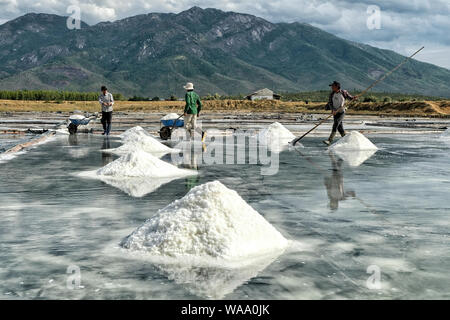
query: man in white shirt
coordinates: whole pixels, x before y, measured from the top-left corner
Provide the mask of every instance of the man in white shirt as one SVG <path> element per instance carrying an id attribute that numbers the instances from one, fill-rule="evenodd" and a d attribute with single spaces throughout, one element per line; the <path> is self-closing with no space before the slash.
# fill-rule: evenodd
<path id="1" fill-rule="evenodd" d="M 343 138 L 346 134 L 343 126 L 343 122 L 345 115 L 346 110 L 345 105 L 346 99 L 352 100 L 357 98 L 352 96 L 346 91 L 341 89 L 341 86 L 339 82 L 335 81 L 330 85 L 332 89 L 327 106 L 331 111 L 334 117 L 334 121 L 332 131 L 328 140 L 322 141 L 327 145 L 331 145 L 331 144 L 338 130 Z"/>
<path id="2" fill-rule="evenodd" d="M 101 87 L 101 92 L 102 92 L 99 97 L 99 102 L 101 106 L 102 110 L 102 115 L 101 124 L 102 122 L 104 133 L 103 131 L 102 135 L 109 135 L 111 130 L 112 115 L 114 102 L 114 99 L 112 94 L 108 92 L 108 90 L 105 85 Z"/>

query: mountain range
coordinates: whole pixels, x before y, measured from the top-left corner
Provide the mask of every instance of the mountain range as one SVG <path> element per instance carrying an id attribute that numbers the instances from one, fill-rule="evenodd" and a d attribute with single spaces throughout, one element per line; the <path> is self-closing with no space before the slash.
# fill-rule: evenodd
<path id="1" fill-rule="evenodd" d="M 338 80 L 348 89 L 363 89 L 402 61 L 405 57 L 397 53 L 343 39 L 304 23 L 273 23 L 251 15 L 194 7 L 178 14 L 166 13 L 148 13 L 112 22 L 103 22 L 91 26 L 81 22 L 81 29 L 69 30 L 66 25 L 67 17 L 48 14 L 28 14 L 0 25 L 0 90 L 30 89 L 48 89 L 86 91 L 98 91 L 102 84 L 109 86 L 112 92 L 120 92 L 126 95 L 155 96 L 182 95 L 185 82 L 194 82 L 200 94 L 246 94 L 265 87 L 281 92 L 286 91 L 291 92 L 326 89 L 332 80 Z M 450 97 L 450 70 L 415 60 L 411 60 L 385 81 L 376 87 L 376 91 L 411 93 Z"/>

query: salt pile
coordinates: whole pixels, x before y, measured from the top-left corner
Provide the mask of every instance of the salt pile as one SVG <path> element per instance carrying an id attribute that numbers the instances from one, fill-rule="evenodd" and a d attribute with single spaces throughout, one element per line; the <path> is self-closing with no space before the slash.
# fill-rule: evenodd
<path id="1" fill-rule="evenodd" d="M 166 154 L 171 153 L 177 153 L 182 152 L 177 149 L 173 149 L 163 144 L 146 132 L 141 126 L 137 126 L 127 130 L 120 135 L 124 144 L 118 148 L 112 149 L 102 150 L 102 152 L 108 152 L 120 155 L 124 155 L 138 150 L 146 152 L 161 157 Z"/>
<path id="2" fill-rule="evenodd" d="M 142 127 L 138 126 L 137 126 L 127 130 L 119 136 L 121 137 L 123 141 L 127 141 L 127 140 L 136 138 L 138 136 L 150 136 Z"/>
<path id="3" fill-rule="evenodd" d="M 197 174 L 197 172 L 178 168 L 161 160 L 154 156 L 144 151 L 136 150 L 110 163 L 104 167 L 96 171 L 96 174 L 100 176 L 127 177 L 141 177 L 164 178 L 178 176 L 188 176 Z"/>
<path id="4" fill-rule="evenodd" d="M 175 120 L 179 118 L 180 116 L 178 114 L 174 113 L 170 113 L 166 115 L 159 120 Z"/>
<path id="5" fill-rule="evenodd" d="M 234 191 L 229 189 L 217 180 L 194 188 L 183 198 L 175 201 L 157 212 L 155 216 L 148 220 L 122 241 L 121 245 L 125 248 L 134 251 L 146 252 L 151 255 L 186 258 L 186 257 L 215 258 L 227 260 L 236 260 L 253 257 L 285 249 L 289 242 L 256 211 L 250 206 Z"/>
<path id="6" fill-rule="evenodd" d="M 114 149 L 107 150 L 105 151 L 121 155 L 129 153 L 138 150 L 153 154 L 161 157 L 162 156 L 169 153 L 177 153 L 182 152 L 178 149 L 173 149 L 163 144 L 151 136 L 144 134 L 140 133 L 133 136 L 129 135 L 126 139 L 125 144 L 119 147 Z"/>
<path id="7" fill-rule="evenodd" d="M 376 153 L 378 149 L 373 143 L 358 131 L 352 131 L 328 148 L 335 153 L 350 166 L 355 167 L 359 166 L 366 161 Z"/>
<path id="8" fill-rule="evenodd" d="M 344 137 L 339 140 L 331 146 L 330 145 L 329 149 L 334 151 L 343 150 L 378 150 L 378 148 L 368 139 L 358 131 L 351 131 Z"/>
<path id="9" fill-rule="evenodd" d="M 266 145 L 273 151 L 277 152 L 281 151 L 288 146 L 291 141 L 295 138 L 295 135 L 291 133 L 288 129 L 278 122 L 274 122 L 265 129 L 260 132 L 258 136 L 258 139 L 261 144 Z"/>
<path id="10" fill-rule="evenodd" d="M 198 171 L 184 169 L 180 169 L 173 165 L 165 162 L 150 154 L 139 150 L 129 153 L 110 163 L 104 167 L 97 170 L 85 172 L 78 175 L 82 177 L 98 179 L 119 189 L 134 197 L 141 197 L 156 190 L 162 185 L 179 178 L 190 176 L 197 175 Z"/>

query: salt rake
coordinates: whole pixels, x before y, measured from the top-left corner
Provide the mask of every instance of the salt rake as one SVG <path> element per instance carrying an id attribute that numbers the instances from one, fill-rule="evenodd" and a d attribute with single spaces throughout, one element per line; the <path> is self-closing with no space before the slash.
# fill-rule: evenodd
<path id="1" fill-rule="evenodd" d="M 383 77 L 377 80 L 362 92 L 361 92 L 359 96 L 355 97 L 358 98 L 362 96 L 375 86 L 384 80 L 403 65 L 405 63 L 412 58 L 417 54 L 424 49 L 424 46 L 423 46 L 413 54 L 411 56 L 407 57 L 397 66 L 393 69 L 386 73 L 385 73 Z M 306 133 L 290 142 L 293 146 L 314 130 L 325 122 L 334 115 L 332 114 L 331 114 L 322 120 L 316 125 Z M 357 100 L 355 99 L 350 102 L 348 108 L 353 102 Z"/>

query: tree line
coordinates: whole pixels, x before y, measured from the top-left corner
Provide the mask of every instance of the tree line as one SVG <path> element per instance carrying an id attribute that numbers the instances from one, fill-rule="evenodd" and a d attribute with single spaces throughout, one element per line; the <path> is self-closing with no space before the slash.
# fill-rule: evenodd
<path id="1" fill-rule="evenodd" d="M 94 101 L 98 100 L 99 92 L 54 91 L 52 90 L 18 90 L 16 91 L 0 91 L 0 100 L 20 100 L 43 101 Z M 412 101 L 435 100 L 440 100 L 444 98 L 440 97 L 435 97 L 412 94 L 393 93 L 381 92 L 373 92 L 361 98 L 361 102 L 393 102 Z M 312 102 L 323 102 L 328 100 L 329 91 L 321 91 L 299 92 L 295 93 L 283 92 L 281 95 L 281 101 L 292 101 L 296 102 L 303 101 L 307 103 Z M 135 96 L 128 98 L 119 93 L 114 93 L 114 100 L 143 101 L 158 101 L 162 100 L 171 101 L 176 101 L 180 99 L 174 95 L 166 98 L 161 98 L 157 96 L 152 98 L 146 97 Z M 241 100 L 245 99 L 243 94 L 233 96 L 221 95 L 217 93 L 215 94 L 209 94 L 202 96 L 202 100 Z M 356 90 L 350 90 L 351 94 L 356 95 L 360 93 Z"/>
<path id="2" fill-rule="evenodd" d="M 64 91 L 42 90 L 19 90 L 15 91 L 0 91 L 0 100 L 19 100 L 42 101 L 94 101 L 98 100 L 99 96 L 99 92 L 86 92 Z M 124 100 L 124 96 L 121 94 L 114 94 L 114 100 Z"/>

